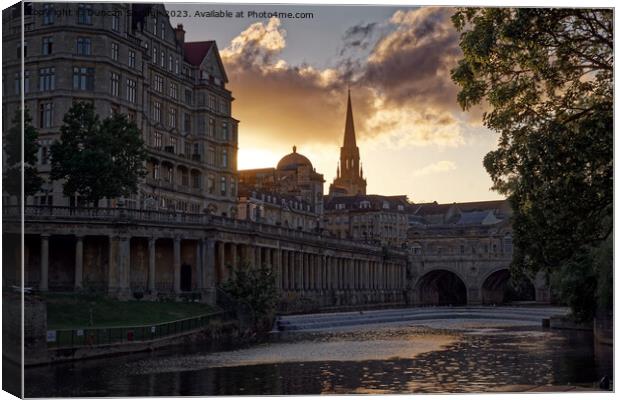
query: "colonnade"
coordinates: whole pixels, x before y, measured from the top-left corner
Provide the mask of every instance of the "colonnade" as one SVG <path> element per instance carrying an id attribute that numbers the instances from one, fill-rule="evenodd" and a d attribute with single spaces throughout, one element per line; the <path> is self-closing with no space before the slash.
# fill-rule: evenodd
<path id="1" fill-rule="evenodd" d="M 403 291 L 406 286 L 406 263 L 402 260 L 389 260 L 378 254 L 358 254 L 351 252 L 307 246 L 292 248 L 283 243 L 272 245 L 228 241 L 210 237 L 184 237 L 177 235 L 160 237 L 133 235 L 112 235 L 107 237 L 108 244 L 107 291 L 111 294 L 130 294 L 138 286 L 143 287 L 146 293 L 153 294 L 164 292 L 178 294 L 189 291 L 203 291 L 211 289 L 228 279 L 232 270 L 242 267 L 254 268 L 260 265 L 269 267 L 275 276 L 277 289 L 281 294 L 294 292 L 299 294 L 322 293 L 329 291 L 347 292 L 352 291 Z M 81 290 L 84 286 L 85 235 L 75 234 L 73 238 L 75 259 L 74 270 L 74 290 Z M 41 234 L 40 239 L 40 273 L 39 290 L 49 291 L 50 261 L 50 234 Z M 131 263 L 138 246 L 131 241 L 137 240 L 146 241 L 146 260 L 142 266 L 147 265 L 143 275 L 145 282 L 133 283 L 132 278 L 132 268 L 138 268 Z M 191 263 L 192 278 L 192 288 L 182 287 L 182 265 Z M 172 276 L 172 285 L 165 286 L 158 275 L 163 272 Z M 195 253 L 188 262 L 187 251 L 181 252 L 182 245 L 186 247 L 187 243 Z M 158 240 L 167 240 L 167 244 L 160 244 Z"/>

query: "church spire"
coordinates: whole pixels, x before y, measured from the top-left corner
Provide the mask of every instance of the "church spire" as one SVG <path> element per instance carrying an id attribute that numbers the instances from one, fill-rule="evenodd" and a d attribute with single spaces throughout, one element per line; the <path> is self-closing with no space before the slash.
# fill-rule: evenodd
<path id="1" fill-rule="evenodd" d="M 354 125 L 352 111 L 351 99 L 350 92 L 350 88 L 348 91 L 347 109 L 346 116 L 345 128 L 343 148 L 353 148 L 357 147 L 356 144 L 356 138 Z"/>

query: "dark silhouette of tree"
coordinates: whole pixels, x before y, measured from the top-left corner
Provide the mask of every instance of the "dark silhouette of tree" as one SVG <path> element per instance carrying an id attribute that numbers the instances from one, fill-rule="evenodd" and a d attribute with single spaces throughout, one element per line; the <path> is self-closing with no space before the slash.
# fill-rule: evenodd
<path id="1" fill-rule="evenodd" d="M 16 196 L 21 203 L 22 189 L 23 184 L 24 196 L 30 196 L 38 192 L 44 180 L 38 174 L 36 166 L 39 145 L 37 141 L 38 137 L 38 133 L 31 123 L 31 118 L 28 109 L 25 109 L 23 122 L 23 155 L 22 152 L 22 119 L 21 110 L 17 110 L 13 119 L 13 124 L 6 134 L 4 142 L 4 149 L 6 156 L 6 164 L 3 174 L 3 183 L 4 189 L 9 195 Z M 22 179 L 22 167 L 23 169 L 23 182 Z"/>
<path id="2" fill-rule="evenodd" d="M 116 113 L 102 121 L 96 116 L 93 104 L 79 102 L 73 105 L 64 117 L 60 140 L 52 145 L 51 151 L 52 161 L 51 178 L 64 180 L 63 191 L 66 196 L 80 195 L 96 207 L 100 199 L 127 196 L 137 192 L 139 180 L 146 174 L 143 164 L 146 158 L 146 149 L 139 130 L 135 123 L 122 114 Z"/>
<path id="3" fill-rule="evenodd" d="M 492 179 L 494 189 L 508 196 L 515 212 L 513 224 L 516 249 L 513 267 L 531 274 L 541 270 L 549 274 L 575 262 L 594 257 L 590 253 L 611 235 L 613 204 L 613 11 L 600 9 L 553 9 L 470 8 L 457 10 L 451 19 L 459 33 L 463 57 L 452 72 L 452 78 L 461 87 L 457 100 L 465 111 L 477 103 L 486 108 L 483 118 L 485 126 L 501 134 L 498 147 L 484 157 L 484 165 Z M 583 268 L 573 268 L 574 274 L 587 278 Z M 611 276 L 598 276 L 599 280 L 611 280 Z M 584 297 L 580 299 L 584 304 L 593 302 Z M 580 312 L 580 316 L 585 319 L 590 312 Z"/>

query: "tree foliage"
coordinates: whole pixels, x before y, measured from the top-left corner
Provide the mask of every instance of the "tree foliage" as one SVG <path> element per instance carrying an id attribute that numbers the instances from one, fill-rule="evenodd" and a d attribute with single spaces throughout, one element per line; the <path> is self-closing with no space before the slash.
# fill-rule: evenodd
<path id="1" fill-rule="evenodd" d="M 37 159 L 37 154 L 39 147 L 38 140 L 38 133 L 31 123 L 31 118 L 28 109 L 25 109 L 24 114 L 23 125 L 22 120 L 21 110 L 17 110 L 12 121 L 12 126 L 8 131 L 4 140 L 4 149 L 6 156 L 6 164 L 3 173 L 3 181 L 4 190 L 11 195 L 21 198 L 22 184 L 24 189 L 24 196 L 30 196 L 38 192 L 44 180 L 39 175 L 36 167 Z M 23 154 L 22 151 L 22 126 L 23 128 Z M 23 182 L 22 179 L 22 167 L 23 169 Z"/>
<path id="2" fill-rule="evenodd" d="M 64 179 L 63 191 L 66 196 L 80 195 L 96 206 L 100 199 L 126 196 L 137 192 L 139 180 L 146 174 L 143 164 L 146 158 L 146 150 L 138 127 L 123 114 L 115 113 L 101 122 L 92 104 L 84 103 L 75 103 L 64 117 L 60 140 L 52 145 L 51 151 L 52 159 L 51 179 Z"/>
<path id="3" fill-rule="evenodd" d="M 277 301 L 277 295 L 275 275 L 270 267 L 265 264 L 255 268 L 250 267 L 247 263 L 242 263 L 235 268 L 230 268 L 231 274 L 230 278 L 222 285 L 222 289 L 226 292 L 233 298 L 238 301 L 249 306 L 254 314 L 255 319 L 257 320 L 274 315 Z"/>
<path id="4" fill-rule="evenodd" d="M 485 156 L 484 165 L 492 179 L 494 189 L 509 197 L 515 214 L 513 224 L 516 249 L 514 267 L 534 273 L 541 269 L 548 273 L 564 265 L 573 265 L 590 257 L 590 251 L 610 236 L 612 229 L 613 191 L 613 10 L 587 9 L 466 8 L 457 10 L 451 19 L 459 33 L 463 57 L 452 72 L 452 78 L 461 87 L 457 100 L 465 110 L 479 104 L 487 109 L 482 118 L 485 126 L 500 133 L 498 148 Z"/>

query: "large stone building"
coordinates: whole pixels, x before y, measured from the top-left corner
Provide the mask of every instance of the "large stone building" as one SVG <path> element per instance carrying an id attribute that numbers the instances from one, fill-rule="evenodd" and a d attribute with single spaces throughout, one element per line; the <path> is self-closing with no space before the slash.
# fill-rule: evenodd
<path id="1" fill-rule="evenodd" d="M 232 95 L 226 88 L 227 77 L 214 41 L 185 42 L 183 26 L 172 27 L 162 4 L 86 3 L 34 3 L 25 4 L 25 16 L 21 19 L 20 4 L 3 11 L 3 72 L 4 92 L 3 103 L 5 115 L 12 116 L 20 105 L 21 87 L 21 24 L 24 23 L 24 66 L 23 81 L 25 100 L 39 134 L 38 169 L 46 179 L 50 170 L 50 146 L 58 138 L 64 115 L 75 101 L 91 102 L 102 119 L 115 112 L 127 114 L 140 128 L 149 152 L 147 165 L 148 175 L 141 184 L 137 195 L 125 200 L 129 208 L 151 208 L 197 213 L 206 210 L 219 215 L 228 215 L 236 210 L 237 121 L 231 115 Z M 34 197 L 27 199 L 27 203 L 62 206 L 80 205 L 79 197 L 67 198 L 62 195 L 62 181 L 48 182 Z M 115 199 L 101 200 L 100 206 L 114 206 Z M 12 118 L 3 118 L 3 132 L 9 128 Z"/>
<path id="2" fill-rule="evenodd" d="M 360 158 L 359 149 L 356 143 L 356 137 L 352 109 L 350 91 L 348 91 L 347 106 L 343 144 L 340 150 L 340 159 L 336 177 L 330 186 L 329 191 L 329 196 L 343 196 L 366 195 L 366 181 L 363 176 L 363 169 L 361 165 Z"/>
<path id="3" fill-rule="evenodd" d="M 284 196 L 291 196 L 302 202 L 310 205 L 317 218 L 323 213 L 323 187 L 324 179 L 323 175 L 317 172 L 308 158 L 297 152 L 297 148 L 293 145 L 293 152 L 284 156 L 278 163 L 276 168 L 268 168 L 239 170 L 239 185 L 247 192 L 256 191 L 264 193 L 272 193 Z"/>
<path id="4" fill-rule="evenodd" d="M 384 246 L 402 247 L 407 239 L 408 219 L 408 213 L 411 205 L 405 196 L 357 195 L 355 196 L 340 196 L 328 197 L 325 204 L 324 227 L 332 236 L 359 242 L 372 243 Z"/>

